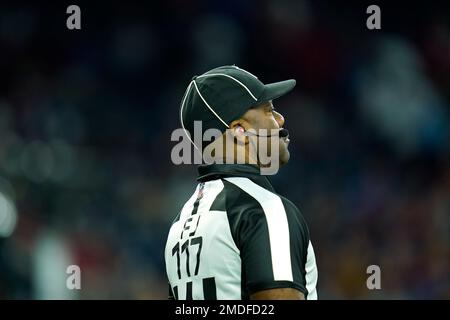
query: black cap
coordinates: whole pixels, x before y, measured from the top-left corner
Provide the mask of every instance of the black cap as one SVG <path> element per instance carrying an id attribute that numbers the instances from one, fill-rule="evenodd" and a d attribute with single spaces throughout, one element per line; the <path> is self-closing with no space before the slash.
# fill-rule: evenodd
<path id="1" fill-rule="evenodd" d="M 194 121 L 202 121 L 202 131 L 212 128 L 216 128 L 224 132 L 232 121 L 241 117 L 245 112 L 251 108 L 280 97 L 292 90 L 297 82 L 292 79 L 269 84 L 264 84 L 254 75 L 236 66 L 231 66 L 224 66 L 213 69 L 201 75 L 193 77 L 182 100 L 180 114 L 182 124 L 183 128 L 193 135 Z"/>

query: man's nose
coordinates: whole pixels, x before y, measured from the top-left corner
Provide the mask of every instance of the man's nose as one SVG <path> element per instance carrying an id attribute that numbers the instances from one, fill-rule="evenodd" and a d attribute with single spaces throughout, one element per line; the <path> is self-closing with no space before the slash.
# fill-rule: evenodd
<path id="1" fill-rule="evenodd" d="M 284 126 L 285 120 L 282 114 L 279 113 L 275 111 L 274 110 L 275 118 L 280 128 L 282 128 Z"/>

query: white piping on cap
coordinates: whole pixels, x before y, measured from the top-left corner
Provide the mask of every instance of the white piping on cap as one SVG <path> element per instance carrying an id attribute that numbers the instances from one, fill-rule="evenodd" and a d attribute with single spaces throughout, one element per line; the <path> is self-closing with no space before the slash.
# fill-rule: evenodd
<path id="1" fill-rule="evenodd" d="M 185 92 L 182 102 L 180 110 L 180 119 L 182 127 L 185 133 L 185 134 L 196 149 L 200 151 L 199 149 L 190 137 L 190 136 L 186 129 L 185 128 L 183 121 L 183 117 L 182 114 L 185 102 L 190 92 L 191 86 L 194 81 L 193 79 L 189 84 Z"/>
<path id="2" fill-rule="evenodd" d="M 197 92 L 205 104 L 216 117 L 228 128 L 229 128 L 228 124 L 214 111 L 204 98 L 200 92 L 195 81 L 196 80 L 192 80 L 193 83 Z"/>

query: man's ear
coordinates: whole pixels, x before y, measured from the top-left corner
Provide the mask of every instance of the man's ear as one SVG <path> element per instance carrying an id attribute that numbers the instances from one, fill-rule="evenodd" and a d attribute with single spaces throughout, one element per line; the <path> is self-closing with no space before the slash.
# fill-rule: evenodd
<path id="1" fill-rule="evenodd" d="M 246 132 L 248 125 L 247 121 L 246 121 L 242 119 L 238 119 L 233 121 L 232 121 L 229 126 L 229 130 L 230 129 L 233 136 L 239 138 L 239 136 L 244 136 L 245 131 Z"/>
<path id="2" fill-rule="evenodd" d="M 239 119 L 232 121 L 229 126 L 229 129 L 232 136 L 240 143 L 246 144 L 249 141 L 247 141 L 245 133 L 247 129 L 248 125 L 247 121 L 246 121 L 242 119 Z"/>

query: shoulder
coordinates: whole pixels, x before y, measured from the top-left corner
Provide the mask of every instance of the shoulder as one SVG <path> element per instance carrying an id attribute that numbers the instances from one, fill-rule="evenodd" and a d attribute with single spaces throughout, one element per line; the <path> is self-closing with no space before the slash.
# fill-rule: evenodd
<path id="1" fill-rule="evenodd" d="M 280 196 L 282 202 L 285 209 L 286 214 L 289 224 L 291 232 L 296 232 L 307 240 L 310 236 L 308 224 L 304 216 L 297 206 L 293 202 L 286 198 L 282 196 Z"/>
<path id="2" fill-rule="evenodd" d="M 275 212 L 284 213 L 288 216 L 297 217 L 302 223 L 306 223 L 302 213 L 294 203 L 285 197 L 262 187 L 248 178 L 239 177 L 223 178 L 224 188 L 224 196 L 226 196 L 227 209 L 231 210 L 236 207 L 238 208 L 257 209 L 256 211 L 270 213 Z"/>
<path id="3" fill-rule="evenodd" d="M 304 216 L 298 207 L 291 201 L 283 196 L 279 195 L 283 203 L 285 209 L 288 216 L 298 219 L 299 223 L 305 226 L 306 227 L 307 226 L 307 222 Z"/>
<path id="4" fill-rule="evenodd" d="M 223 179 L 224 183 L 224 194 L 227 211 L 231 226 L 234 226 L 233 233 L 237 238 L 236 232 L 238 232 L 247 226 L 253 226 L 263 220 L 266 225 L 280 226 L 282 224 L 288 224 L 290 232 L 294 232 L 306 238 L 309 238 L 309 232 L 306 221 L 298 208 L 293 202 L 278 194 L 264 188 L 247 178 L 235 177 Z"/>
<path id="5" fill-rule="evenodd" d="M 244 177 L 232 177 L 223 179 L 225 193 L 226 197 L 227 211 L 233 212 L 245 210 L 249 214 L 264 215 L 264 213 L 275 211 L 284 211 L 284 207 L 282 199 L 276 194 L 271 191 L 266 189 L 248 178 Z"/>

